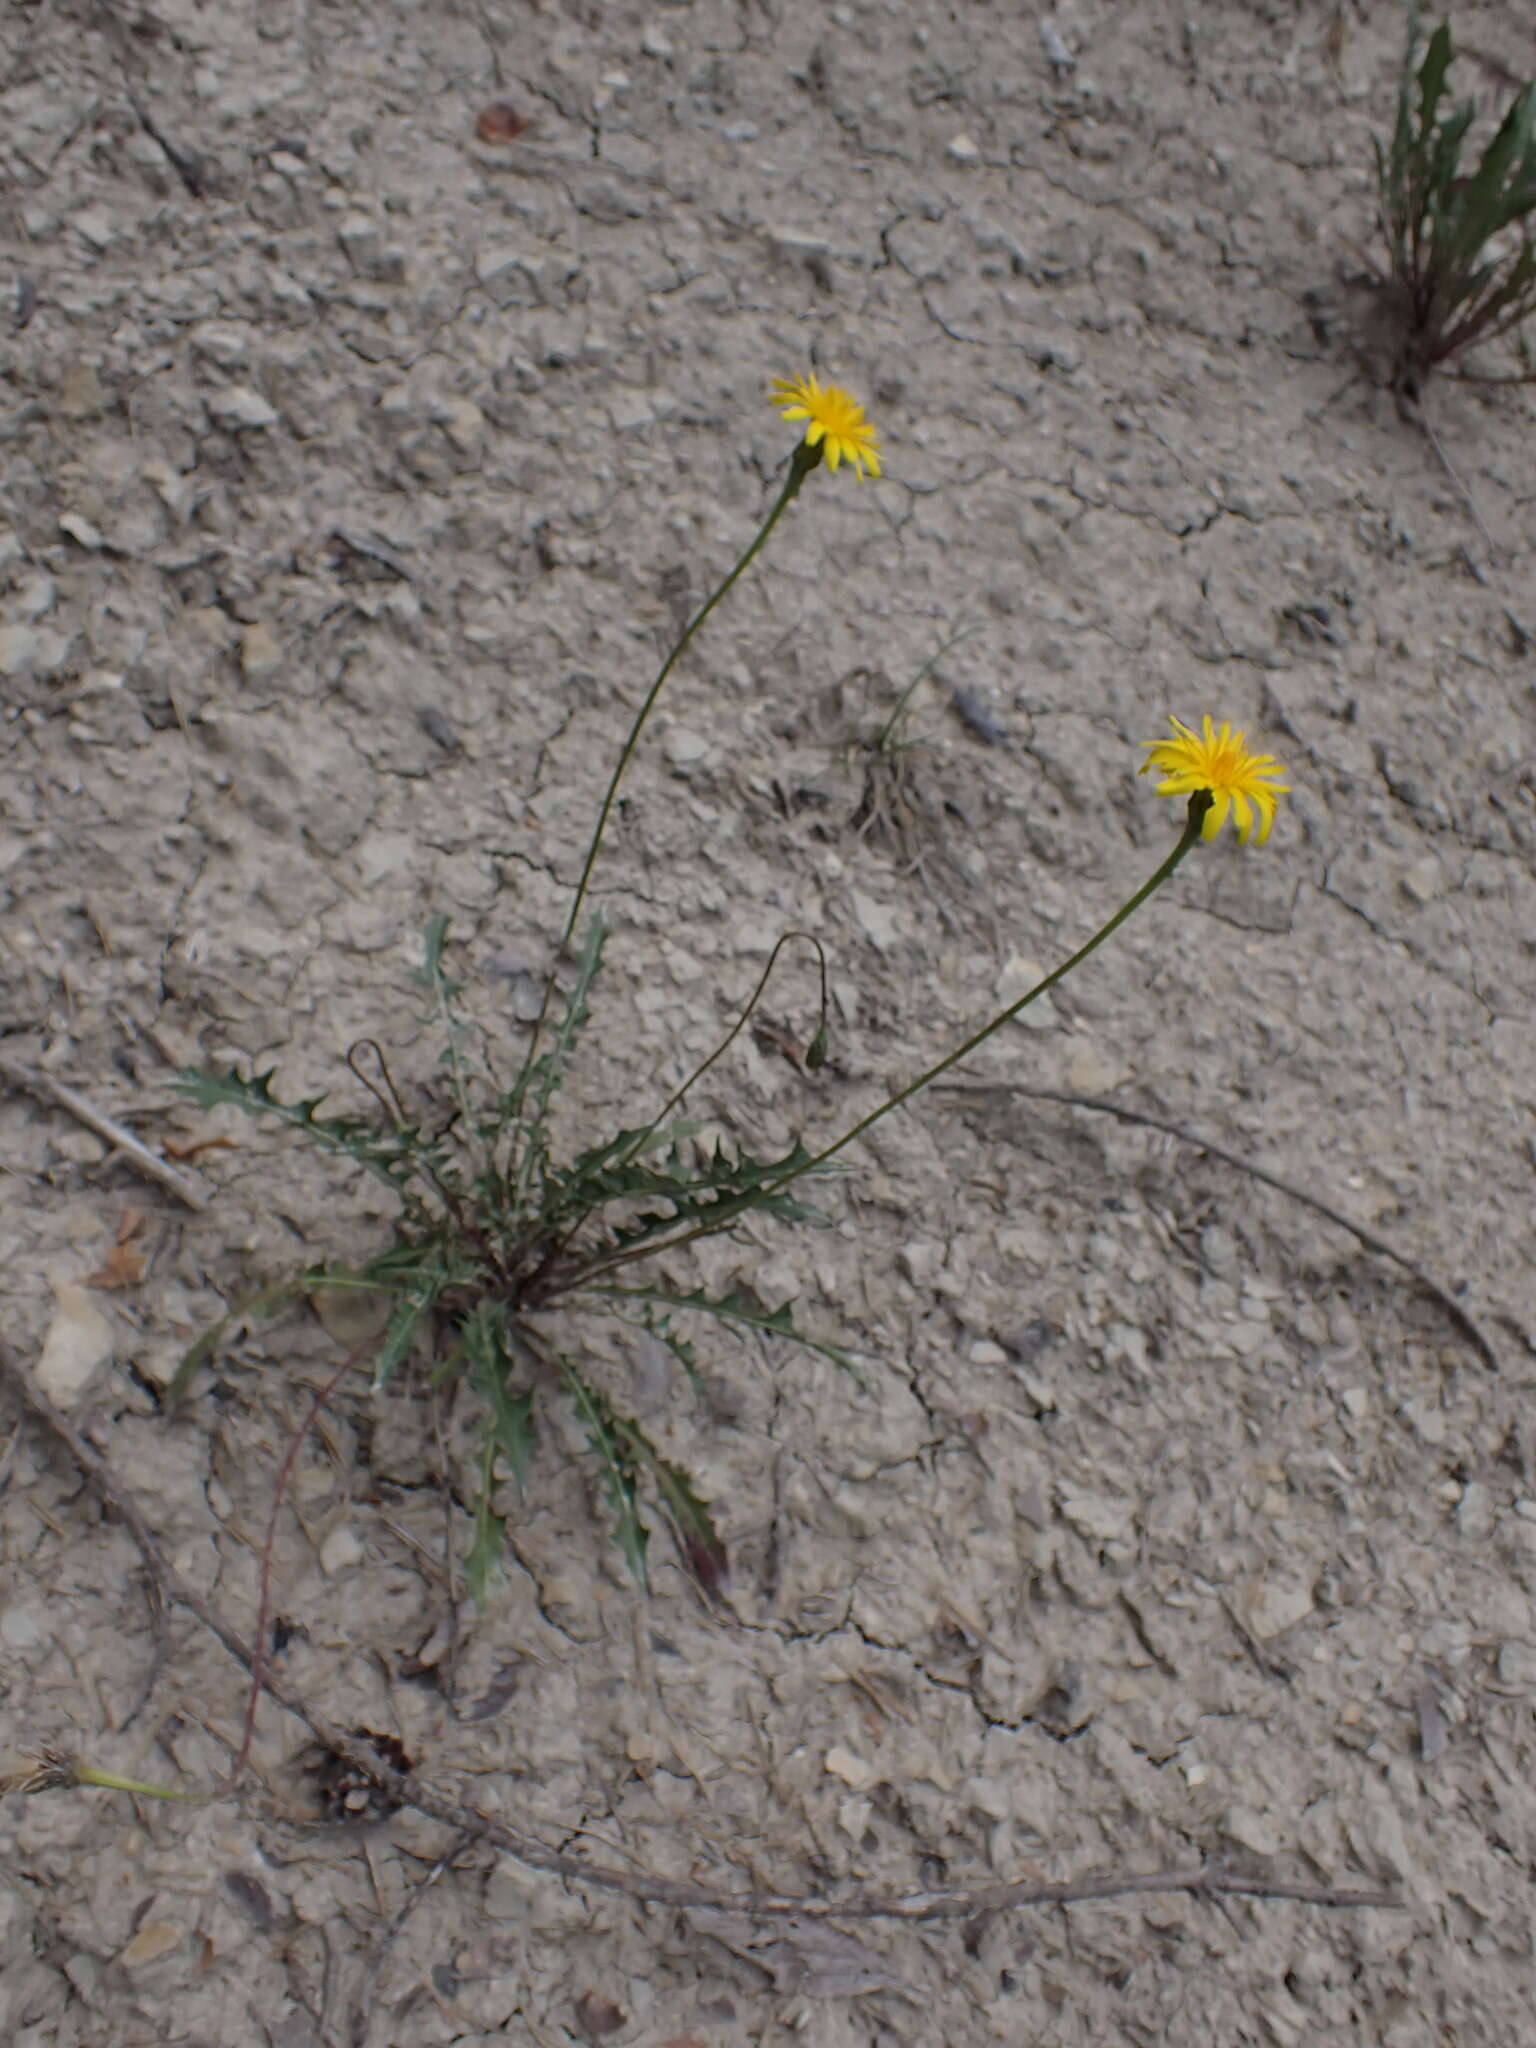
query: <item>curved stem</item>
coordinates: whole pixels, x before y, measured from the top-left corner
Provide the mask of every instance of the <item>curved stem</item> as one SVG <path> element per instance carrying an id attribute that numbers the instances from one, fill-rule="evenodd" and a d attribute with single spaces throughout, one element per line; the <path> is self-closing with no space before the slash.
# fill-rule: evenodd
<path id="1" fill-rule="evenodd" d="M 902 692 L 874 743 L 874 751 L 883 753 L 892 744 L 900 722 L 918 688 L 937 668 L 946 655 L 974 634 L 979 629 L 965 625 L 951 635 L 919 669 Z"/>
<path id="2" fill-rule="evenodd" d="M 662 690 L 677 663 L 703 624 L 750 566 L 824 454 L 820 443 L 813 447 L 803 441 L 795 448 L 784 487 L 753 540 L 717 588 L 688 622 L 665 659 L 631 725 L 602 802 L 555 958 L 556 963 L 570 941 L 583 906 L 621 782 Z M 542 1001 L 510 1100 L 519 1109 L 533 1065 L 555 986 L 554 962 L 544 982 Z"/>
<path id="3" fill-rule="evenodd" d="M 820 979 L 820 1014 L 818 1031 L 812 1045 L 825 1042 L 828 1004 L 826 962 L 822 944 L 811 934 L 796 929 L 783 934 L 776 943 L 754 989 L 738 1020 L 721 1042 L 679 1086 L 648 1125 L 637 1134 L 633 1143 L 624 1154 L 625 1159 L 632 1157 L 644 1141 L 663 1123 L 670 1113 L 729 1049 L 746 1025 L 762 996 L 782 950 L 790 943 L 800 940 L 812 946 L 817 956 Z"/>
<path id="4" fill-rule="evenodd" d="M 1152 875 L 1089 940 L 1060 965 L 958 1046 L 817 1152 L 773 1180 L 721 1208 L 719 1214 L 675 1237 L 605 1259 L 601 1258 L 572 1278 L 572 1284 L 586 1284 L 597 1274 L 638 1257 L 670 1252 L 699 1238 L 717 1233 L 735 1218 L 803 1176 L 823 1166 L 884 1117 L 903 1104 L 968 1055 L 1078 967 L 1171 877 L 1199 837 L 1212 801 L 1211 793 L 1201 790 L 1190 796 L 1186 825 L 1177 845 Z"/>
<path id="5" fill-rule="evenodd" d="M 674 667 L 706 620 L 738 581 L 766 543 L 779 520 L 799 492 L 806 478 L 822 459 L 820 445 L 813 448 L 802 442 L 795 450 L 784 487 L 752 542 L 716 589 L 689 621 L 664 661 L 634 719 L 607 787 L 560 942 L 561 951 L 569 942 L 580 915 L 620 785 L 639 740 L 663 688 Z"/>

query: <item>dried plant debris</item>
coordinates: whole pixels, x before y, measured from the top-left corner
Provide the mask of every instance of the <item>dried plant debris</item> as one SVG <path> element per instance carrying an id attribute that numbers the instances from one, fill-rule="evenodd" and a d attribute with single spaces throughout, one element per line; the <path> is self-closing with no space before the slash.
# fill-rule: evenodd
<path id="1" fill-rule="evenodd" d="M 309 1758 L 306 1768 L 322 1818 L 334 1823 L 375 1823 L 398 1811 L 400 1801 L 350 1759 L 323 1749 Z M 360 1726 L 348 1731 L 352 1739 L 367 1746 L 393 1771 L 405 1777 L 415 1768 L 413 1760 L 397 1737 Z"/>

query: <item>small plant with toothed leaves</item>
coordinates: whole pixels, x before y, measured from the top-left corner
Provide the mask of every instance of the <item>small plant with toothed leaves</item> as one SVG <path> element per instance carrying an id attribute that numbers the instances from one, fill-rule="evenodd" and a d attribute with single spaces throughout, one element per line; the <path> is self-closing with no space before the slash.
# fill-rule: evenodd
<path id="1" fill-rule="evenodd" d="M 695 1581 L 712 1593 L 727 1577 L 727 1550 L 698 1488 L 551 1329 L 569 1330 L 572 1311 L 610 1315 L 647 1329 L 696 1377 L 688 1324 L 699 1317 L 760 1337 L 790 1339 L 854 1370 L 850 1356 L 798 1329 L 789 1302 L 769 1306 L 748 1292 L 681 1287 L 658 1275 L 657 1262 L 760 1213 L 790 1223 L 818 1220 L 801 1187 L 869 1129 L 978 1046 L 1087 959 L 1231 814 L 1241 839 L 1266 838 L 1284 785 L 1271 758 L 1248 754 L 1243 734 L 1205 720 L 1203 736 L 1175 723 L 1175 739 L 1151 744 L 1147 764 L 1164 772 L 1160 793 L 1189 799 L 1182 835 L 1155 872 L 1073 956 L 928 1069 L 815 1151 L 800 1142 L 766 1160 L 723 1141 L 702 1149 L 678 1114 L 690 1089 L 724 1057 L 755 1012 L 784 949 L 808 944 L 820 971 L 820 1022 L 802 1058 L 808 1070 L 825 1062 L 829 1023 L 826 967 L 819 942 L 802 932 L 782 936 L 732 1029 L 646 1124 L 616 1131 L 568 1157 L 552 1141 L 551 1114 L 587 1020 L 607 930 L 600 916 L 590 919 L 562 982 L 616 794 L 664 684 L 701 625 L 742 574 L 818 466 L 880 472 L 875 431 L 849 394 L 809 376 L 777 387 L 784 416 L 808 422 L 778 497 L 750 546 L 680 635 L 633 719 L 599 810 L 551 973 L 515 1079 L 501 1086 L 470 1057 L 457 988 L 446 967 L 447 921 L 436 918 L 428 928 L 421 976 L 442 1034 L 451 1105 L 448 1117 L 413 1112 L 375 1041 L 355 1044 L 347 1063 L 375 1100 L 373 1116 L 329 1114 L 322 1098 L 284 1100 L 269 1073 L 186 1074 L 179 1086 L 196 1101 L 274 1119 L 386 1184 L 398 1207 L 392 1243 L 359 1268 L 315 1267 L 242 1303 L 188 1353 L 171 1393 L 176 1396 L 238 1321 L 323 1288 L 356 1287 L 385 1297 L 389 1313 L 372 1360 L 375 1386 L 386 1386 L 430 1337 L 439 1378 L 460 1376 L 481 1400 L 484 1421 L 468 1579 L 481 1600 L 498 1568 L 505 1528 L 494 1507 L 501 1473 L 527 1487 L 540 1404 L 553 1396 L 568 1402 L 596 1458 L 621 1551 L 637 1581 L 646 1584 L 649 1516 L 660 1515 Z M 896 744 L 910 689 L 885 726 L 881 744 Z"/>
<path id="2" fill-rule="evenodd" d="M 1388 145 L 1376 144 L 1380 221 L 1389 252 L 1398 352 L 1395 382 L 1405 397 L 1417 398 L 1424 379 L 1476 345 L 1512 336 L 1524 350 L 1523 323 L 1536 307 L 1536 254 L 1527 224 L 1536 208 L 1536 80 L 1525 83 L 1474 167 L 1463 173 L 1461 154 L 1477 112 L 1471 101 L 1452 108 L 1445 99 L 1453 51 L 1449 22 L 1434 30 L 1418 66 L 1418 11 L 1411 14 L 1394 130 Z M 1527 359 L 1518 373 L 1483 377 L 1461 369 L 1455 374 L 1476 382 L 1526 382 L 1536 375 Z"/>

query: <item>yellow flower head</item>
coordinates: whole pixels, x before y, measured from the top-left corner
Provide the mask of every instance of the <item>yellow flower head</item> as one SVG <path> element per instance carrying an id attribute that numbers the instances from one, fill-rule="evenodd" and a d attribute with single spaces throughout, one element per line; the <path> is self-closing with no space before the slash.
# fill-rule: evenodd
<path id="1" fill-rule="evenodd" d="M 792 380 L 776 379 L 773 385 L 773 400 L 788 421 L 807 420 L 804 439 L 811 448 L 820 444 L 829 467 L 835 471 L 845 457 L 862 476 L 863 472 L 879 477 L 880 467 L 876 430 L 850 392 L 836 385 L 823 386 L 814 374 Z"/>
<path id="2" fill-rule="evenodd" d="M 1216 837 L 1231 811 L 1240 843 L 1247 843 L 1251 835 L 1257 844 L 1265 843 L 1275 818 L 1277 796 L 1289 792 L 1290 786 L 1277 779 L 1285 770 L 1273 756 L 1247 753 L 1245 734 L 1224 721 L 1218 729 L 1207 715 L 1199 736 L 1175 718 L 1170 718 L 1176 738 L 1148 743 L 1149 757 L 1139 773 L 1156 769 L 1166 777 L 1157 787 L 1157 795 L 1175 797 L 1209 791 L 1213 801 L 1203 821 L 1202 835 L 1207 841 Z"/>

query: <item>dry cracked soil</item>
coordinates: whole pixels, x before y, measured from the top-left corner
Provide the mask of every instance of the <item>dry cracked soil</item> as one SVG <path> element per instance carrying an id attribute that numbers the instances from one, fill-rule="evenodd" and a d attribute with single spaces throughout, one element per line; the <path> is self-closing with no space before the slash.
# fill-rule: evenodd
<path id="1" fill-rule="evenodd" d="M 557 1414 L 484 1610 L 463 1597 L 472 1418 L 409 1373 L 379 1397 L 348 1379 L 298 1448 L 272 1553 L 273 1671 L 336 1724 L 391 1733 L 433 1786 L 570 1854 L 632 1872 L 815 1897 L 1212 1865 L 1267 1883 L 1389 1890 L 1391 1910 L 1178 1894 L 825 1929 L 710 1918 L 538 1874 L 421 1816 L 327 1820 L 300 1723 L 266 1700 L 238 1791 L 191 1805 L 60 1790 L 0 1802 L 0 2033 L 17 2048 L 363 2048 L 1218 2044 L 1511 2048 L 1530 2041 L 1536 1812 L 1536 1286 L 1532 1272 L 1536 490 L 1529 391 L 1444 380 L 1405 410 L 1383 375 L 1370 139 L 1391 121 L 1403 15 L 1380 0 L 1062 0 L 1061 6 L 728 0 L 12 0 L 0 21 L 0 733 L 0 1214 L 6 1342 L 147 1515 L 169 1565 L 247 1631 L 281 1460 L 356 1331 L 338 1303 L 243 1328 L 167 1419 L 175 1361 L 228 1303 L 299 1265 L 377 1248 L 388 1206 L 342 1163 L 169 1091 L 177 1068 L 237 1061 L 366 1113 L 342 1057 L 365 1036 L 430 1092 L 441 1048 L 412 977 L 430 916 L 491 1044 L 516 1051 L 625 722 L 670 638 L 753 532 L 793 443 L 766 383 L 814 367 L 862 396 L 882 436 L 881 479 L 822 472 L 678 669 L 636 760 L 595 887 L 614 934 L 565 1111 L 578 1137 L 647 1111 L 712 1044 L 789 926 L 830 949 L 834 1056 L 815 1074 L 785 1056 L 816 1024 L 803 960 L 699 1092 L 697 1115 L 754 1148 L 835 1132 L 1083 939 L 1158 861 L 1178 821 L 1133 769 L 1168 715 L 1229 717 L 1282 757 L 1295 789 L 1266 848 L 1212 844 L 1084 970 L 846 1159 L 822 1231 L 752 1224 L 669 1277 L 752 1289 L 868 1359 L 863 1387 L 817 1356 L 701 1334 L 697 1392 L 635 1332 L 591 1336 L 591 1361 L 716 1504 L 734 1575 L 712 1609 L 657 1539 L 650 1600 L 628 1583 L 573 1428 Z M 48 1742 L 159 1784 L 217 1788 L 240 1744 L 246 1674 L 183 1606 L 157 1620 L 140 1552 L 65 1450 L 8 1390 L 0 1423 L 0 1742 L 11 1759 Z M 1492 106 L 1534 67 L 1525 8 L 1462 5 L 1460 83 Z M 863 741 L 925 662 L 952 642 L 913 698 L 908 749 L 867 804 Z M 49 1087 L 72 1090 L 206 1190 L 201 1207 L 150 1179 Z"/>

